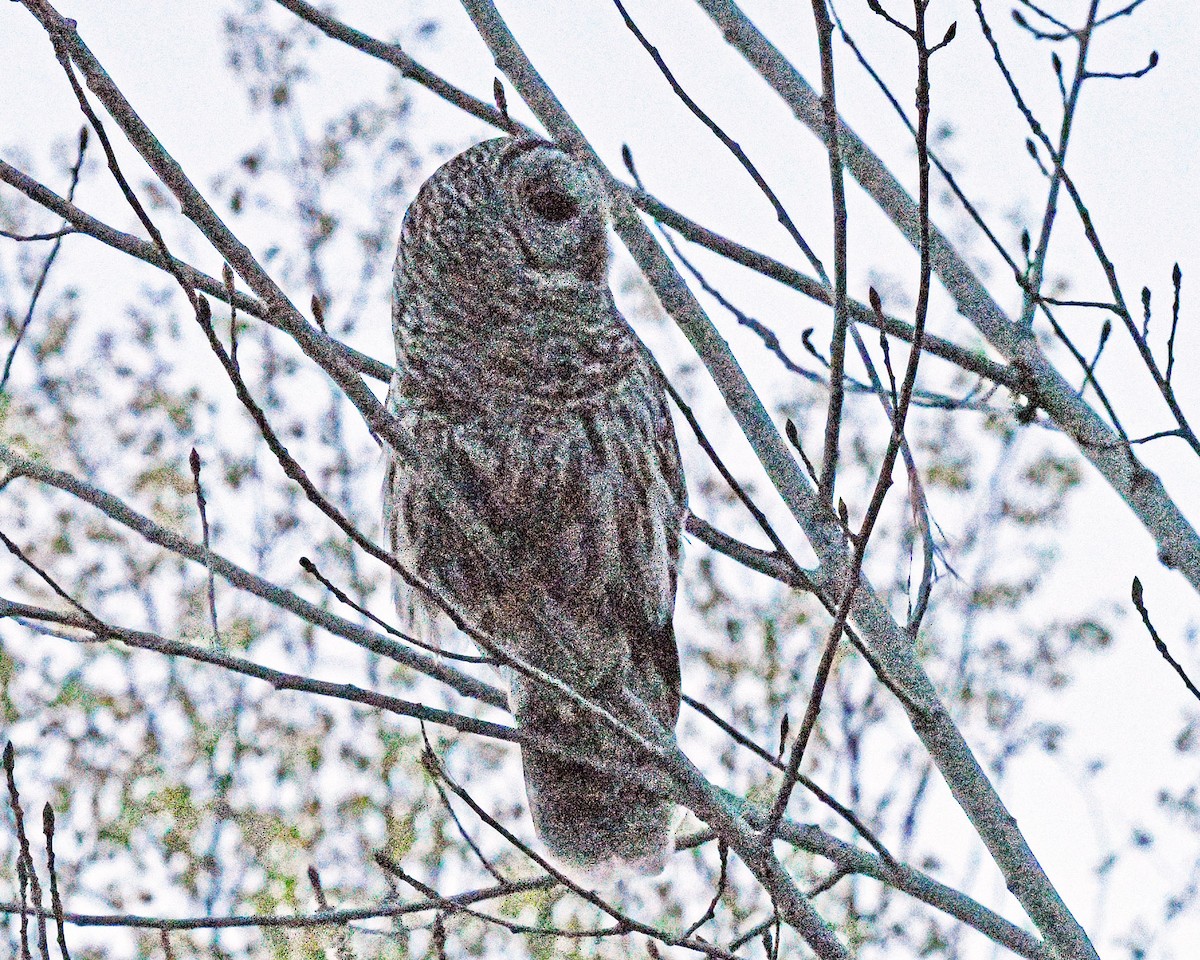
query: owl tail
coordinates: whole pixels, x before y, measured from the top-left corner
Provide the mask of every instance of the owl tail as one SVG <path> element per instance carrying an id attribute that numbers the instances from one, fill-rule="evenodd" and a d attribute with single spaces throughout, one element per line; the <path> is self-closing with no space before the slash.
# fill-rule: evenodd
<path id="1" fill-rule="evenodd" d="M 529 747 L 522 748 L 526 789 L 536 831 L 551 855 L 582 880 L 601 885 L 628 875 L 655 876 L 663 871 L 674 848 L 674 805 L 630 780 L 601 772 L 594 767 Z M 570 742 L 561 727 L 552 732 L 563 741 Z M 585 735 L 578 740 L 584 745 L 594 738 Z"/>
<path id="2" fill-rule="evenodd" d="M 674 805 L 633 778 L 608 773 L 583 760 L 594 757 L 608 765 L 629 768 L 648 762 L 643 751 L 596 718 L 565 699 L 518 676 L 512 678 L 510 704 L 521 728 L 563 746 L 570 754 L 553 753 L 527 745 L 522 747 L 526 791 L 536 832 L 552 856 L 576 877 L 600 883 L 633 875 L 655 875 L 663 871 L 674 848 Z M 673 727 L 676 709 L 673 700 L 662 719 Z"/>

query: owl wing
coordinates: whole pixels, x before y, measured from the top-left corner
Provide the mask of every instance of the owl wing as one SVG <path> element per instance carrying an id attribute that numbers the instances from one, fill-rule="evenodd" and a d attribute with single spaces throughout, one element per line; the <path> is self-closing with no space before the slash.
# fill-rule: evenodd
<path id="1" fill-rule="evenodd" d="M 577 682 L 575 687 L 637 728 L 643 726 L 614 694 L 615 684 L 636 695 L 668 731 L 673 731 L 679 710 L 680 672 L 672 621 L 685 492 L 675 437 L 661 392 L 644 392 L 637 412 L 647 416 L 653 431 L 638 430 L 638 417 L 614 408 L 594 428 L 592 449 L 601 455 L 583 458 L 586 468 L 579 500 L 566 497 L 557 505 L 570 520 L 569 534 L 559 538 L 553 564 L 562 574 L 549 577 L 550 592 L 567 597 L 574 625 L 571 658 L 592 668 L 581 675 L 591 688 Z M 527 746 L 522 748 L 527 792 L 536 828 L 549 850 L 567 864 L 582 868 L 588 881 L 606 881 L 614 872 L 659 873 L 672 849 L 673 805 L 632 779 L 606 774 L 556 753 Z M 554 738 L 575 756 L 593 758 L 633 770 L 649 762 L 636 746 L 553 691 L 521 675 L 511 677 L 511 701 L 521 727 Z M 622 443 L 639 436 L 643 442 Z"/>
<path id="2" fill-rule="evenodd" d="M 570 678 L 589 690 L 631 655 L 657 671 L 666 689 L 678 692 L 678 671 L 670 632 L 685 495 L 677 445 L 663 396 L 643 383 L 610 404 L 552 424 L 516 424 L 450 416 L 411 403 L 398 381 L 389 393 L 389 407 L 411 431 L 423 456 L 411 463 L 389 453 L 384 490 L 384 516 L 390 549 L 418 576 L 446 595 L 474 627 L 515 643 L 515 651 L 557 672 L 567 659 L 579 665 L 580 675 Z M 419 610 L 422 602 L 404 590 L 401 611 Z"/>
<path id="3" fill-rule="evenodd" d="M 680 673 L 672 623 L 680 540 L 686 497 L 679 454 L 665 398 L 648 364 L 641 360 L 620 388 L 579 412 L 526 418 L 494 415 L 501 398 L 480 397 L 489 417 L 436 408 L 406 386 L 402 373 L 394 380 L 387 405 L 412 433 L 421 457 L 408 461 L 389 453 L 383 506 L 388 543 L 399 560 L 447 599 L 467 623 L 597 703 L 641 726 L 623 707 L 622 689 L 638 696 L 667 730 L 673 730 L 679 709 Z M 653 873 L 670 850 L 671 804 L 633 783 L 545 750 L 523 749 L 527 788 L 535 823 L 548 848 L 565 861 L 591 867 L 614 860 Z M 509 673 L 510 703 L 522 728 L 557 739 L 572 752 L 627 766 L 646 762 L 636 747 L 558 693 L 518 673 Z M 397 605 L 413 624 L 445 621 L 419 594 L 400 585 Z"/>

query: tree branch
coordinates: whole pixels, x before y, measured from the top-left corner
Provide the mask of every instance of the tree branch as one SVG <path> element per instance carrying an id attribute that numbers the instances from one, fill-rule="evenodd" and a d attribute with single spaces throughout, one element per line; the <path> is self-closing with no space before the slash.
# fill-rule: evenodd
<path id="1" fill-rule="evenodd" d="M 931 230 L 932 267 L 959 310 L 1024 377 L 1026 394 L 1067 434 L 1135 513 L 1157 544 L 1162 563 L 1181 572 L 1196 590 L 1200 591 L 1200 538 L 1154 474 L 1146 468 L 1052 365 L 1029 332 L 1006 317 L 973 271 L 939 230 Z M 732 0 L 696 0 L 730 43 L 790 107 L 796 117 L 819 137 L 824 126 L 819 97 L 781 52 L 760 32 Z M 839 131 L 844 166 L 915 248 L 919 242 L 918 213 L 915 202 L 867 145 L 843 121 Z"/>
<path id="2" fill-rule="evenodd" d="M 1074 921 L 1051 884 L 915 658 L 913 648 L 874 591 L 865 582 L 855 590 L 852 617 L 890 675 L 920 709 L 909 714 L 914 727 L 1016 895 L 1042 931 L 1069 930 Z M 820 503 L 810 483 L 798 467 L 734 356 L 623 194 L 614 190 L 614 225 L 666 308 L 697 350 L 768 475 L 807 536 L 822 565 L 813 581 L 830 598 L 841 597 L 850 563 L 840 522 Z M 462 0 L 499 67 L 557 141 L 594 165 L 609 182 L 611 178 L 567 112 L 532 67 L 489 0 Z M 776 864 L 772 859 L 747 863 L 769 890 L 778 895 L 780 883 L 788 893 L 796 891 L 789 878 L 773 874 Z M 805 900 L 798 913 L 780 907 L 788 922 L 804 924 L 810 936 L 820 936 Z M 842 950 L 835 940 L 827 949 Z"/>
<path id="3" fill-rule="evenodd" d="M 324 610 L 294 594 L 240 567 L 214 552 L 211 557 L 213 571 L 236 588 L 257 596 L 329 632 L 445 683 L 463 695 L 507 710 L 507 697 L 502 691 L 441 662 Z M 203 547 L 175 534 L 132 509 L 118 498 L 76 477 L 19 454 L 6 444 L 0 444 L 0 461 L 15 474 L 58 489 L 98 509 L 112 520 L 137 533 L 147 541 L 205 567 L 205 552 Z"/>

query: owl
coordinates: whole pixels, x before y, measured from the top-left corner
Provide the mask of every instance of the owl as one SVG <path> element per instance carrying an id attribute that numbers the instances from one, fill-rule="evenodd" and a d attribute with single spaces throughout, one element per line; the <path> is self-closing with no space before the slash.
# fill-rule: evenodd
<path id="1" fill-rule="evenodd" d="M 686 493 L 672 421 L 652 359 L 615 306 L 608 282 L 608 198 L 594 170 L 543 139 L 505 137 L 482 142 L 446 162 L 424 184 L 404 217 L 394 272 L 393 329 L 398 360 L 387 405 L 415 439 L 415 457 L 389 453 L 383 495 L 386 538 L 397 559 L 440 594 L 466 623 L 636 728 L 645 730 L 644 713 L 629 706 L 631 695 L 668 731 L 674 731 L 680 703 L 680 670 L 672 622 Z M 557 744 L 568 757 L 526 745 L 522 752 L 526 791 L 536 833 L 559 863 L 598 874 L 659 873 L 673 847 L 672 804 L 636 782 L 571 758 L 635 767 L 647 763 L 643 750 L 542 681 L 505 667 L 510 707 L 520 727 Z M 436 627 L 440 614 L 427 597 L 398 584 L 401 617 Z"/>

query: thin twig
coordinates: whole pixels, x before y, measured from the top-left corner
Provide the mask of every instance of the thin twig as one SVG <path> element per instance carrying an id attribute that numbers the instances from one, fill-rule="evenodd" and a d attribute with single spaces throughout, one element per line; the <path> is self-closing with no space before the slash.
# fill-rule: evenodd
<path id="1" fill-rule="evenodd" d="M 201 459 L 197 450 L 193 447 L 190 454 L 189 461 L 194 483 L 194 492 L 202 529 L 202 540 L 205 556 L 205 564 L 208 575 L 207 596 L 214 643 L 217 649 L 223 649 L 224 644 L 219 630 L 215 594 L 215 577 L 213 569 L 209 527 L 206 508 L 206 503 L 201 484 Z"/>
<path id="2" fill-rule="evenodd" d="M 1062 180 L 1057 168 L 1051 177 L 1039 238 L 1026 277 L 1025 298 L 1021 321 L 1027 328 L 1032 325 L 1042 284 L 1049 244 L 1059 204 L 1058 196 Z M 1065 159 L 1082 86 L 1087 76 L 1086 64 L 1099 0 L 1090 0 L 1085 28 L 1075 35 L 1078 42 L 1075 75 L 1065 101 L 1057 151 L 1058 156 Z"/>
<path id="3" fill-rule="evenodd" d="M 18 854 L 17 865 L 18 882 L 21 912 L 19 935 L 21 945 L 20 960 L 30 960 L 31 956 L 29 941 L 27 901 L 28 887 L 28 873 L 24 858 Z"/>
<path id="4" fill-rule="evenodd" d="M 810 897 L 814 897 L 833 888 L 840 880 L 849 875 L 849 871 L 841 869 L 836 869 L 827 877 L 810 888 L 806 894 Z"/>
<path id="5" fill-rule="evenodd" d="M 845 354 L 848 321 L 847 288 L 847 243 L 848 221 L 843 173 L 839 141 L 832 39 L 833 27 L 825 0 L 811 0 L 816 25 L 822 77 L 822 91 L 821 102 L 825 124 L 824 133 L 830 173 L 834 240 L 834 273 L 833 296 L 834 320 L 830 351 L 830 394 L 827 411 L 819 495 L 827 505 L 833 505 L 839 450 L 839 439 L 843 413 Z"/>
<path id="6" fill-rule="evenodd" d="M 816 588 L 806 571 L 796 566 L 793 561 L 785 560 L 777 552 L 763 550 L 745 543 L 713 527 L 709 522 L 689 511 L 684 528 L 687 534 L 695 537 L 713 550 L 726 556 L 749 569 L 774 579 L 792 588 L 806 592 L 814 592 Z"/>
<path id="7" fill-rule="evenodd" d="M 428 644 L 398 630 L 356 602 L 321 573 L 310 559 L 302 556 L 298 561 L 301 568 L 316 579 L 340 601 L 368 619 L 396 638 L 442 657 L 468 663 L 493 665 L 497 662 L 493 658 L 461 654 Z"/>
<path id="8" fill-rule="evenodd" d="M 1081 395 L 1089 383 L 1096 387 L 1095 370 L 1112 330 L 1112 325 L 1110 320 L 1106 318 L 1102 326 L 1095 353 L 1092 359 L 1085 369 L 1085 378 L 1079 390 Z"/>
<path id="9" fill-rule="evenodd" d="M 620 924 L 609 927 L 575 930 L 526 925 L 474 909 L 456 902 L 450 898 L 444 897 L 433 887 L 404 870 L 400 864 L 380 850 L 373 855 L 374 862 L 386 872 L 412 887 L 430 900 L 438 903 L 443 909 L 439 910 L 435 919 L 435 940 L 438 920 L 446 912 L 464 914 L 505 929 L 514 934 L 531 934 L 572 939 L 608 937 L 628 933 L 627 928 Z"/>
<path id="10" fill-rule="evenodd" d="M 68 594 L 48 573 L 35 562 L 0 530 L 0 540 L 9 551 L 31 570 L 45 583 L 51 588 L 53 592 L 72 606 L 89 622 L 99 622 L 95 616 L 85 607 Z"/>
<path id="11" fill-rule="evenodd" d="M 0 230 L 0 237 L 13 240 L 19 242 L 29 242 L 54 240 L 79 232 L 73 227 L 68 226 L 52 232 L 26 235 L 12 232 L 4 230 Z"/>
<path id="12" fill-rule="evenodd" d="M 1132 600 L 1142 619 L 1144 624 L 1160 654 L 1177 673 L 1193 696 L 1200 700 L 1200 690 L 1192 681 L 1183 668 L 1172 655 L 1152 624 L 1147 607 L 1144 602 L 1143 588 L 1139 577 L 1134 577 L 1132 584 Z"/>
<path id="13" fill-rule="evenodd" d="M 1042 8 L 1036 5 L 1030 0 L 1018 0 L 1024 5 L 1048 21 L 1052 23 L 1068 33 L 1072 32 L 1070 27 L 1064 22 L 1059 20 Z"/>
<path id="14" fill-rule="evenodd" d="M 473 797 L 450 777 L 435 756 L 429 753 L 426 758 L 449 789 L 464 802 L 490 827 L 537 864 L 543 870 L 559 883 L 615 920 L 625 932 L 638 932 L 670 946 L 680 946 L 716 957 L 733 959 L 731 954 L 717 946 L 700 941 L 690 936 L 672 937 L 653 927 L 635 920 L 618 910 L 598 895 L 582 887 L 509 831 L 502 823 L 481 807 Z"/>
<path id="15" fill-rule="evenodd" d="M 756 925 L 738 937 L 729 944 L 729 950 L 734 951 L 747 943 L 759 937 L 778 922 L 778 914 L 773 914 L 772 916 Z"/>
<path id="16" fill-rule="evenodd" d="M 719 872 L 713 896 L 703 915 L 685 930 L 682 936 L 686 938 L 690 937 L 709 921 L 715 918 L 715 912 L 721 898 L 725 893 L 728 874 L 728 845 L 722 840 L 718 842 Z"/>
<path id="17" fill-rule="evenodd" d="M 45 286 L 50 270 L 60 251 L 62 238 L 77 231 L 73 226 L 65 226 L 57 232 L 23 237 L 0 230 L 0 235 L 17 240 L 31 240 L 54 239 L 54 244 L 43 263 L 34 286 L 26 312 L 6 357 L 3 370 L 0 374 L 0 393 L 4 393 L 16 354 L 22 341 L 31 325 L 37 302 Z M 88 140 L 87 127 L 80 128 L 76 160 L 70 171 L 70 180 L 67 196 L 68 204 L 72 200 L 79 182 Z"/>
<path id="18" fill-rule="evenodd" d="M 821 278 L 826 287 L 830 285 L 824 268 L 795 224 L 776 194 L 738 143 L 728 136 L 720 126 L 713 121 L 683 89 L 658 51 L 648 40 L 629 15 L 620 0 L 613 0 L 626 25 L 649 55 L 678 98 L 720 141 L 734 156 L 747 172 L 774 209 L 778 220 Z"/>
<path id="19" fill-rule="evenodd" d="M 50 960 L 45 912 L 42 908 L 42 890 L 33 861 L 24 822 L 24 816 L 15 779 L 15 753 L 11 740 L 6 743 L 3 753 L 3 762 L 18 841 L 18 854 L 19 866 L 24 872 L 22 883 L 22 901 L 24 901 L 24 888 L 27 881 L 33 905 L 38 909 L 36 916 L 39 948 L 44 960 Z M 28 957 L 27 938 L 23 927 L 22 934 L 23 948 L 22 957 Z"/>
<path id="20" fill-rule="evenodd" d="M 69 82 L 81 109 L 98 138 L 104 151 L 108 167 L 126 201 L 145 228 L 166 262 L 171 265 L 175 262 L 168 249 L 164 238 L 137 197 L 122 171 L 103 124 L 92 108 L 75 73 L 68 44 L 68 35 L 61 24 L 44 21 L 47 25 L 47 32 L 58 60 Z M 195 293 L 182 271 L 171 270 L 194 309 L 196 305 Z M 37 0 L 23 0 L 26 6 L 37 15 L 46 12 L 52 12 L 50 6 Z"/>
<path id="21" fill-rule="evenodd" d="M 504 883 L 507 879 L 491 862 L 484 854 L 461 820 L 450 802 L 440 778 L 435 770 L 427 770 L 444 807 L 462 838 L 488 873 L 499 882 Z M 425 726 L 422 722 L 421 729 L 422 738 L 425 749 L 425 755 L 432 755 L 433 749 L 428 737 Z"/>
<path id="22" fill-rule="evenodd" d="M 885 863 L 894 868 L 899 866 L 898 862 L 869 828 L 852 810 L 841 803 L 809 777 L 801 773 L 797 780 L 822 803 L 843 819 L 870 845 L 874 848 Z M 709 707 L 684 693 L 682 700 L 716 725 L 738 744 L 754 753 L 777 770 L 786 771 L 785 764 L 720 716 Z"/>
<path id="23" fill-rule="evenodd" d="M 323 888 L 318 871 L 315 866 L 309 865 L 307 872 L 308 878 L 313 889 L 319 910 L 324 913 L 331 910 Z M 348 931 L 344 928 L 337 930 L 337 952 L 338 960 L 354 960 L 354 955 L 351 946 Z"/>
<path id="24" fill-rule="evenodd" d="M 52 805 L 48 801 L 43 808 L 43 830 L 46 844 L 47 866 L 49 878 L 52 908 L 56 923 L 58 944 L 61 960 L 70 960 L 70 955 L 66 941 L 65 932 L 64 910 L 59 891 L 54 848 L 55 817 Z"/>
<path id="25" fill-rule="evenodd" d="M 1175 263 L 1172 273 L 1172 278 L 1174 294 L 1172 313 L 1172 320 L 1167 349 L 1167 362 L 1165 372 L 1165 379 L 1168 385 L 1171 383 L 1175 357 L 1175 342 L 1179 319 L 1181 302 L 1181 290 L 1182 274 L 1179 264 Z"/>
<path id="26" fill-rule="evenodd" d="M 921 535 L 923 561 L 921 582 L 918 588 L 916 603 L 911 605 L 905 632 L 914 642 L 931 598 L 936 554 L 928 503 L 914 456 L 906 436 L 902 434 L 900 448 L 907 472 L 911 510 Z M 890 385 L 890 394 L 885 391 L 862 337 L 856 327 L 850 326 L 850 332 L 875 391 L 890 422 L 894 422 L 899 403 L 895 374 L 891 366 L 889 350 L 886 337 L 881 329 L 880 337 Z M 877 316 L 882 316 L 882 305 L 877 292 L 872 286 L 870 295 L 872 306 Z"/>
<path id="27" fill-rule="evenodd" d="M 230 355 L 233 362 L 237 363 L 238 332 L 237 313 L 237 298 L 233 271 L 227 262 L 222 264 L 222 278 L 225 294 L 225 300 L 230 308 L 229 330 L 230 350 Z"/>

